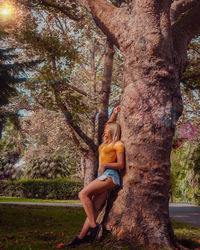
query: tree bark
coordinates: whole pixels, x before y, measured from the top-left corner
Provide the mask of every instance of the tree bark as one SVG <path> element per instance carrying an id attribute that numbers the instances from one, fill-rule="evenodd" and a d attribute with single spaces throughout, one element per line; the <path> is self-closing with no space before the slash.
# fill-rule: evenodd
<path id="1" fill-rule="evenodd" d="M 172 147 L 172 140 L 174 133 L 175 123 L 182 111 L 182 102 L 178 92 L 178 83 L 175 79 L 173 74 L 169 75 L 161 81 L 155 79 L 153 75 L 153 72 L 149 72 L 148 79 L 146 78 L 144 71 L 137 72 L 132 68 L 127 68 L 125 75 L 130 76 L 133 72 L 140 75 L 140 79 L 134 81 L 134 85 L 130 82 L 126 87 L 122 98 L 121 109 L 120 122 L 122 129 L 122 141 L 124 142 L 126 150 L 126 171 L 123 180 L 123 188 L 119 193 L 107 218 L 106 227 L 115 235 L 119 238 L 130 238 L 135 237 L 141 243 L 154 249 L 164 245 L 170 248 L 175 247 L 173 233 L 170 222 L 168 208 L 170 184 L 170 155 Z M 179 110 L 176 105 L 180 104 Z M 148 80 L 154 78 L 153 82 Z"/>
<path id="2" fill-rule="evenodd" d="M 91 150 L 83 153 L 82 152 L 81 159 L 81 168 L 83 171 L 84 182 L 84 186 L 86 186 L 88 184 L 96 178 L 96 174 L 98 165 L 98 160 L 94 153 Z"/>

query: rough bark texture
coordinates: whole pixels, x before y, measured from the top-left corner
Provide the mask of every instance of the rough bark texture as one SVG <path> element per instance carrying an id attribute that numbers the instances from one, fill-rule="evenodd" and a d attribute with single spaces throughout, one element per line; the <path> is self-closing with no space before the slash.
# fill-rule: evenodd
<path id="1" fill-rule="evenodd" d="M 172 147 L 172 141 L 175 129 L 175 125 L 183 110 L 183 105 L 180 90 L 180 78 L 187 65 L 187 55 L 186 50 L 189 42 L 196 34 L 200 34 L 200 18 L 199 14 L 200 3 L 194 0 L 177 1 L 181 5 L 173 6 L 173 17 L 172 18 L 171 6 L 172 1 L 168 0 L 130 0 L 128 6 L 123 8 L 117 8 L 104 0 L 82 0 L 92 14 L 96 23 L 102 30 L 120 49 L 124 58 L 124 77 L 123 94 L 121 100 L 120 122 L 122 129 L 122 137 L 126 150 L 126 167 L 123 175 L 122 184 L 123 188 L 118 193 L 111 205 L 104 222 L 106 228 L 119 238 L 135 238 L 141 243 L 153 249 L 158 249 L 162 246 L 166 246 L 171 249 L 177 247 L 170 221 L 168 208 L 170 184 L 170 155 Z M 181 11 L 186 11 L 181 19 L 176 19 Z"/>
<path id="2" fill-rule="evenodd" d="M 108 216 L 105 226 L 120 238 L 130 238 L 134 237 L 141 243 L 154 249 L 164 245 L 173 249 L 175 245 L 173 231 L 170 224 L 168 206 L 170 185 L 170 155 L 175 126 L 175 123 L 181 114 L 183 109 L 179 86 L 179 75 L 175 65 L 176 59 L 173 53 L 173 44 L 170 35 L 170 30 L 169 13 L 166 7 L 170 2 L 167 1 L 155 4 L 150 1 L 135 1 L 134 9 L 135 13 L 134 17 L 127 22 L 127 26 L 122 28 L 126 30 L 130 30 L 131 34 L 127 39 L 120 42 L 125 61 L 124 74 L 124 90 L 121 105 L 120 122 L 122 129 L 122 141 L 124 141 L 126 150 L 126 170 L 123 180 L 123 188 L 119 193 Z"/>
<path id="3" fill-rule="evenodd" d="M 108 40 L 107 39 L 106 53 L 105 57 L 104 70 L 102 85 L 102 86 L 99 97 L 100 101 L 99 104 L 99 108 L 98 127 L 98 144 L 100 145 L 102 141 L 102 136 L 104 129 L 105 123 L 107 122 L 108 118 L 108 108 L 109 102 L 110 90 L 112 74 L 113 64 L 114 50 L 112 42 L 111 42 Z"/>

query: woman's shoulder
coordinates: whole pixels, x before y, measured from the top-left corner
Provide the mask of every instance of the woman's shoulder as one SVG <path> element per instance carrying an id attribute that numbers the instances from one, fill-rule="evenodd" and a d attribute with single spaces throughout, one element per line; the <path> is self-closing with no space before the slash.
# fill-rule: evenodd
<path id="1" fill-rule="evenodd" d="M 116 147 L 120 147 L 124 148 L 124 143 L 123 142 L 119 140 L 120 141 L 116 141 L 114 145 Z"/>
<path id="2" fill-rule="evenodd" d="M 115 145 L 123 145 L 124 147 L 124 143 L 120 140 L 119 140 L 115 142 Z"/>
<path id="3" fill-rule="evenodd" d="M 116 152 L 120 153 L 118 152 L 124 152 L 125 150 L 123 142 L 119 140 L 119 141 L 116 142 L 114 146 L 114 147 L 116 151 Z"/>

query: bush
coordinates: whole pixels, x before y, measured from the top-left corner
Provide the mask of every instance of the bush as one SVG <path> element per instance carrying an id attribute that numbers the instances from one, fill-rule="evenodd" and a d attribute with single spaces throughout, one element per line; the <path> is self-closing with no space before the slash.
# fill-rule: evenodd
<path id="1" fill-rule="evenodd" d="M 47 199 L 45 198 L 52 199 L 59 199 L 63 200 L 72 199 L 78 199 L 78 193 L 83 187 L 83 183 L 81 182 L 76 182 L 69 179 L 56 179 L 52 180 L 38 179 L 32 179 L 28 180 L 16 180 L 18 181 L 2 180 L 0 182 L 0 195 L 3 196 L 19 197 L 24 198 L 34 198 Z"/>
<path id="2" fill-rule="evenodd" d="M 24 172 L 24 177 L 30 179 L 36 179 L 43 178 L 48 179 L 69 178 L 69 176 L 73 173 L 75 168 L 74 165 L 77 165 L 69 158 L 64 157 L 66 158 L 58 157 L 60 156 L 54 157 L 53 156 L 48 159 L 44 159 L 38 160 L 40 159 L 31 159 L 31 161 L 27 163 L 26 164 L 23 168 Z"/>
<path id="3" fill-rule="evenodd" d="M 8 179 L 12 180 L 16 180 L 20 179 L 23 175 L 23 170 L 18 167 L 14 167 L 15 162 L 13 161 L 14 162 L 10 161 L 7 161 L 5 157 L 2 157 L 0 160 L 0 180 Z"/>
<path id="4" fill-rule="evenodd" d="M 183 147 L 178 150 L 172 152 L 171 157 L 172 168 L 171 169 L 172 188 L 173 196 L 175 201 L 191 201 L 195 203 L 200 205 L 200 149 L 200 144 L 194 145 L 193 144 L 188 142 Z"/>

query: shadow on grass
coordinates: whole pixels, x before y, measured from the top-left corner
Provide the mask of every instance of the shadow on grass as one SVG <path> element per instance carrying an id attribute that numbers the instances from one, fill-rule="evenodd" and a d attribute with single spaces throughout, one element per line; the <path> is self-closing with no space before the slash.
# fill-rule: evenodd
<path id="1" fill-rule="evenodd" d="M 178 241 L 180 244 L 189 249 L 200 249 L 200 228 L 198 228 L 185 224 L 181 222 L 176 222 L 178 221 L 171 220 L 174 231 Z"/>
<path id="2" fill-rule="evenodd" d="M 200 244 L 199 244 L 193 240 L 189 239 L 178 239 L 178 243 L 179 243 L 183 246 L 189 249 L 200 249 Z"/>

